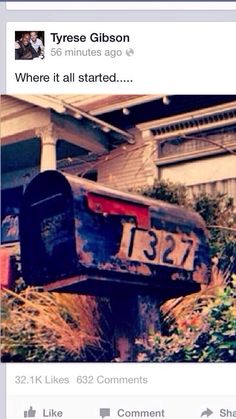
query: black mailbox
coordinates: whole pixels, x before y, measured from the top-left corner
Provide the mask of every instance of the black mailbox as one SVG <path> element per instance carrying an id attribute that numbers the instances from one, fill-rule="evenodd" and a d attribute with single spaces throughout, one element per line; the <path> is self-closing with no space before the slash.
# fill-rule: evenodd
<path id="1" fill-rule="evenodd" d="M 20 214 L 20 238 L 23 276 L 26 284 L 41 287 L 46 290 L 74 292 L 95 295 L 108 295 L 127 292 L 159 294 L 165 299 L 198 291 L 201 283 L 208 283 L 209 252 L 204 222 L 198 214 L 164 202 L 120 192 L 87 180 L 55 171 L 47 171 L 36 176 L 26 189 Z"/>

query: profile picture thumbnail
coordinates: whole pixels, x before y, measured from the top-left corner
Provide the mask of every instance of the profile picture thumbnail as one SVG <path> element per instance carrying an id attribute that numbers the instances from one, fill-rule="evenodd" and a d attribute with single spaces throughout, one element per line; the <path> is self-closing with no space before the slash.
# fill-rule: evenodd
<path id="1" fill-rule="evenodd" d="M 15 60 L 30 60 L 38 58 L 43 60 L 45 56 L 45 41 L 44 43 L 45 36 L 44 31 L 15 31 Z"/>

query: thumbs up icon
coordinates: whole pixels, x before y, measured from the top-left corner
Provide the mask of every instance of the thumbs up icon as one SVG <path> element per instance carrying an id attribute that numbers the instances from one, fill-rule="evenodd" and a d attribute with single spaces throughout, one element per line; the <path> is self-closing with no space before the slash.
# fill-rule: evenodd
<path id="1" fill-rule="evenodd" d="M 33 409 L 31 405 L 30 408 L 28 410 L 24 411 L 24 418 L 35 418 L 36 414 L 36 410 Z"/>

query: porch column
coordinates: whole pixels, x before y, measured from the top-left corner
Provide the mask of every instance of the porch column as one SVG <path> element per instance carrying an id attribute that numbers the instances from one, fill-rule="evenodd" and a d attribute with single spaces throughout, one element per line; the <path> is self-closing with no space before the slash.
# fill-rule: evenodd
<path id="1" fill-rule="evenodd" d="M 40 168 L 40 172 L 42 172 L 48 170 L 56 170 L 57 166 L 56 161 L 56 146 L 58 138 L 56 131 L 53 125 L 54 124 L 51 124 L 38 130 L 36 134 L 41 140 L 41 149 Z"/>

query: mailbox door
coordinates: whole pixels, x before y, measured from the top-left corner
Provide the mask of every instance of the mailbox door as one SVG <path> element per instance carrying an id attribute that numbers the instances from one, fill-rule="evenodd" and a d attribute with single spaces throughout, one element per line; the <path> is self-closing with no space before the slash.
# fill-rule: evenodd
<path id="1" fill-rule="evenodd" d="M 77 259 L 75 245 L 75 236 L 74 217 L 72 192 L 68 183 L 64 177 L 55 172 L 53 177 L 48 175 L 52 172 L 46 172 L 43 178 L 36 177 L 29 186 L 24 195 L 20 218 L 20 228 L 21 250 L 23 276 L 26 282 L 35 285 L 42 285 L 48 281 L 63 277 L 65 273 L 69 275 L 75 274 Z"/>

